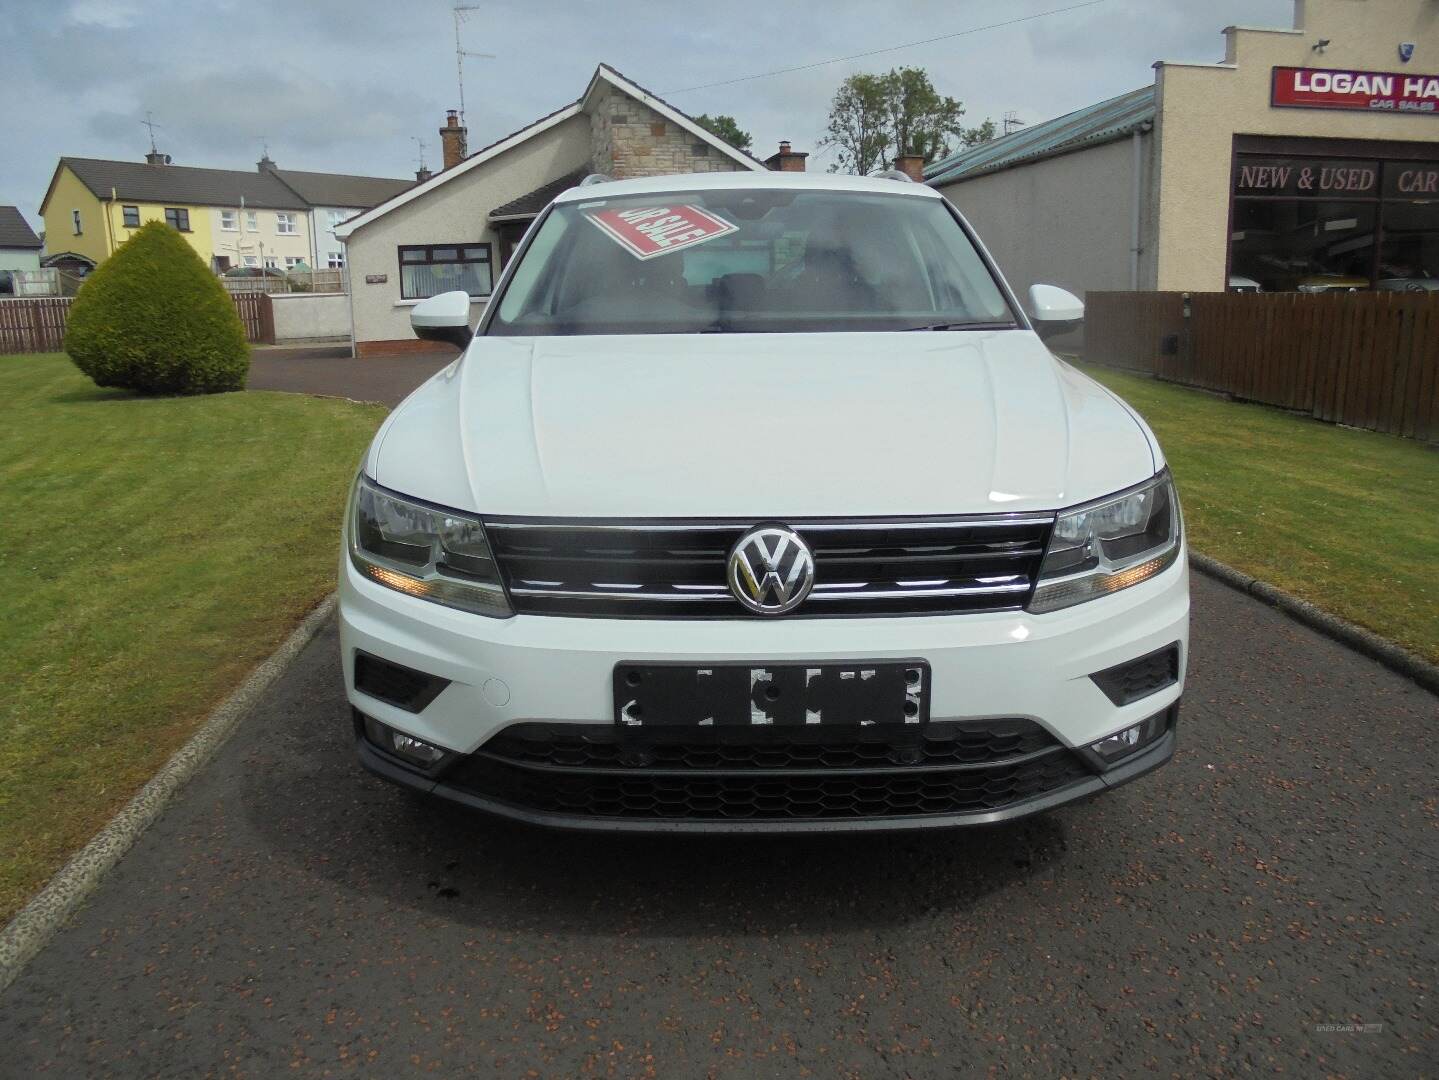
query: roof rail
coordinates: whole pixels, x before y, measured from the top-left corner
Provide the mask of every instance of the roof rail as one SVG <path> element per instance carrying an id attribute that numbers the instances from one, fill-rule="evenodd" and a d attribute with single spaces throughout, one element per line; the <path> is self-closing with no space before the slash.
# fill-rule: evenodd
<path id="1" fill-rule="evenodd" d="M 602 173 L 592 173 L 585 176 L 580 182 L 578 186 L 582 187 L 600 183 L 613 182 L 613 177 Z"/>
<path id="2" fill-rule="evenodd" d="M 901 170 L 892 168 L 873 174 L 874 178 L 908 182 L 914 182 L 913 178 Z"/>

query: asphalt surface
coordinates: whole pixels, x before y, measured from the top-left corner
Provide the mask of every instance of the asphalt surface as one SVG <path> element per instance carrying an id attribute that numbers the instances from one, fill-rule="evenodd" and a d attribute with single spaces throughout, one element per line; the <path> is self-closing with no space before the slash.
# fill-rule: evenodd
<path id="1" fill-rule="evenodd" d="M 1167 768 L 1095 800 L 1016 825 L 944 835 L 755 841 L 578 837 L 504 825 L 416 800 L 357 769 L 342 695 L 333 626 L 311 645 L 226 746 L 0 1001 L 0 1076 L 479 1075 L 489 1077 L 865 1077 L 1257 1074 L 1405 1077 L 1439 1073 L 1436 698 L 1226 587 L 1196 577 L 1193 664 L 1176 760 Z"/>
<path id="2" fill-rule="evenodd" d="M 424 380 L 454 360 L 455 352 L 355 359 L 348 356 L 348 346 L 338 348 L 321 346 L 312 348 L 257 348 L 252 350 L 247 390 L 271 390 L 339 397 L 396 405 Z"/>

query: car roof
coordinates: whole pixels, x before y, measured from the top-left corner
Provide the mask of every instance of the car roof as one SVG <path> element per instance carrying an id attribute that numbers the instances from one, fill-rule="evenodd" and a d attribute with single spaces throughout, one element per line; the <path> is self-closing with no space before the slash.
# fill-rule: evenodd
<path id="1" fill-rule="evenodd" d="M 555 197 L 556 204 L 591 199 L 651 194 L 722 190 L 804 189 L 809 190 L 875 193 L 937 199 L 943 197 L 934 189 L 919 183 L 882 178 L 777 172 L 735 172 L 679 174 L 620 180 L 608 180 L 570 189 Z"/>

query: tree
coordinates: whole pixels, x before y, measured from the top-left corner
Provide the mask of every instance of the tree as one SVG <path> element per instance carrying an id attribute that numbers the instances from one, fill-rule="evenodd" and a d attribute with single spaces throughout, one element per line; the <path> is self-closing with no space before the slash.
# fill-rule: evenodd
<path id="1" fill-rule="evenodd" d="M 959 149 L 966 149 L 994 139 L 997 133 L 997 127 L 993 119 L 988 118 L 976 128 L 967 128 L 961 133 Z"/>
<path id="2" fill-rule="evenodd" d="M 738 150 L 746 152 L 750 150 L 752 143 L 750 134 L 739 127 L 737 121 L 732 116 L 719 114 L 712 117 L 707 114 L 701 114 L 693 118 L 696 122 Z"/>
<path id="3" fill-rule="evenodd" d="M 149 394 L 200 394 L 243 389 L 250 364 L 243 326 L 229 295 L 186 240 L 170 226 L 157 221 L 142 226 L 85 280 L 69 312 L 64 348 L 78 368 L 100 385 L 125 388 Z"/>
<path id="4" fill-rule="evenodd" d="M 833 99 L 827 123 L 827 136 L 821 141 L 823 145 L 836 147 L 838 160 L 832 170 L 842 170 L 861 175 L 871 173 L 884 162 L 889 141 L 887 127 L 888 111 L 885 76 L 856 74 L 844 80 Z"/>
<path id="5" fill-rule="evenodd" d="M 883 75 L 859 74 L 847 78 L 837 91 L 831 107 L 825 144 L 835 146 L 839 152 L 838 168 L 863 175 L 871 172 L 902 154 L 919 154 L 927 164 L 944 157 L 957 149 L 993 138 L 995 127 L 990 119 L 975 128 L 966 128 L 960 123 L 965 111 L 960 100 L 939 94 L 924 68 L 899 67 Z"/>

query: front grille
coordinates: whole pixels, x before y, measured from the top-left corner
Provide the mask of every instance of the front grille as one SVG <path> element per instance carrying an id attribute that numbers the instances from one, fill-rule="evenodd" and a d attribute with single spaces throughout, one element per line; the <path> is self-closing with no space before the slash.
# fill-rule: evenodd
<path id="1" fill-rule="evenodd" d="M 726 584 L 726 557 L 738 539 L 757 522 L 591 522 L 490 519 L 484 523 L 517 613 L 607 617 L 755 617 L 734 599 Z M 1049 517 L 1014 515 L 977 519 L 835 521 L 830 519 L 786 522 L 810 545 L 815 557 L 815 587 L 804 603 L 788 616 L 938 614 L 1017 609 L 1028 600 L 1053 520 Z"/>
<path id="2" fill-rule="evenodd" d="M 921 733 L 865 736 L 721 729 L 702 735 L 690 730 L 654 731 L 640 738 L 603 728 L 574 725 L 525 724 L 503 731 L 445 775 L 444 783 L 482 797 L 532 811 L 604 819 L 784 821 L 814 819 L 857 819 L 972 814 L 997 811 L 1085 780 L 1093 775 L 1084 762 L 1032 721 L 999 719 L 981 722 L 933 722 Z"/>

